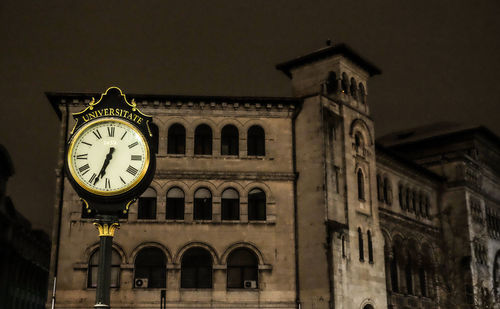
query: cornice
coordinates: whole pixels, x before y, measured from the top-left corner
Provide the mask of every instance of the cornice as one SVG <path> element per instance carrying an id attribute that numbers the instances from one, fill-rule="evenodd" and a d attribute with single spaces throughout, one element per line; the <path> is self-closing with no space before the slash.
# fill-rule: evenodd
<path id="1" fill-rule="evenodd" d="M 127 98 L 134 99 L 138 107 L 143 108 L 150 108 L 167 111 L 192 110 L 197 110 L 202 112 L 216 110 L 227 112 L 229 111 L 242 112 L 248 111 L 267 112 L 280 112 L 291 116 L 299 110 L 303 99 L 290 97 L 243 97 L 221 96 L 199 96 L 177 95 L 145 95 L 127 94 Z M 65 105 L 82 108 L 90 103 L 92 99 L 99 96 L 98 94 L 72 93 L 45 93 L 59 118 L 61 114 L 60 106 Z"/>
<path id="2" fill-rule="evenodd" d="M 407 217 L 382 207 L 379 207 L 379 215 L 381 223 L 380 225 L 383 226 L 383 221 L 385 220 L 392 223 L 396 222 L 396 224 L 400 225 L 413 230 L 416 228 L 423 233 L 433 233 L 436 238 L 440 233 L 439 228 L 419 221 L 412 218 Z"/>
<path id="3" fill-rule="evenodd" d="M 377 167 L 381 164 L 389 169 L 393 170 L 407 176 L 409 175 L 414 179 L 421 182 L 425 183 L 432 187 L 437 188 L 444 182 L 444 178 L 420 166 L 417 167 L 415 163 L 410 164 L 384 152 L 377 145 L 376 150 L 376 159 Z"/>
<path id="4" fill-rule="evenodd" d="M 157 170 L 155 175 L 155 179 L 203 179 L 240 180 L 250 180 L 293 181 L 296 177 L 294 173 L 280 172 L 242 172 L 234 171 L 228 172 L 212 171 L 173 171 Z"/>

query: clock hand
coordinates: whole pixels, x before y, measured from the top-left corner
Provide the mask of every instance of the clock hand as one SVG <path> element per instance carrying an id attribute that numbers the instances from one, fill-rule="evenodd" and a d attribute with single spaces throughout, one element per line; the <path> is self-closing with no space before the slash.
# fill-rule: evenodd
<path id="1" fill-rule="evenodd" d="M 94 182 L 94 186 L 105 174 L 105 171 L 109 163 L 112 158 L 112 153 L 114 152 L 115 148 L 113 147 L 111 147 L 108 154 L 106 156 L 105 160 L 101 169 L 98 176 L 96 178 Z"/>

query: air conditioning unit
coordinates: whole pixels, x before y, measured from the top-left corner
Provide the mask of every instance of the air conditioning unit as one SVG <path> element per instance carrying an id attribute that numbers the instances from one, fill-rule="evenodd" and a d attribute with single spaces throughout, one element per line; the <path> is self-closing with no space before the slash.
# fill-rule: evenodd
<path id="1" fill-rule="evenodd" d="M 247 289 L 256 289 L 257 287 L 257 282 L 254 280 L 245 280 L 244 283 L 244 288 Z"/>
<path id="2" fill-rule="evenodd" d="M 135 278 L 134 282 L 134 286 L 137 288 L 148 288 L 148 278 Z"/>

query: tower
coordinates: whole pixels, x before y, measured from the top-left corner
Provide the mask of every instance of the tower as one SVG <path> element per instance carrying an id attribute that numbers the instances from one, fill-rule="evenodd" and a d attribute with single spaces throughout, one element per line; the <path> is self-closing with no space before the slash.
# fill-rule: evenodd
<path id="1" fill-rule="evenodd" d="M 368 103 L 367 83 L 370 77 L 381 73 L 379 69 L 361 57 L 346 45 L 341 44 L 327 47 L 276 66 L 291 79 L 293 96 L 303 98 L 303 106 L 294 123 L 295 145 L 294 149 L 295 169 L 298 174 L 296 185 L 297 250 L 298 258 L 298 299 L 304 308 L 386 308 L 386 297 L 383 252 L 383 238 L 380 232 L 376 199 L 376 179 L 374 127 Z"/>

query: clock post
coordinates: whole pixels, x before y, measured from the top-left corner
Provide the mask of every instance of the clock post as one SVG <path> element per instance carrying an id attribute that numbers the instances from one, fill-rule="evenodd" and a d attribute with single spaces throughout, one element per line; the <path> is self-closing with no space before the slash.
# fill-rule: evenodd
<path id="1" fill-rule="evenodd" d="M 100 215 L 94 224 L 98 228 L 100 240 L 99 265 L 97 278 L 96 301 L 94 308 L 110 308 L 110 297 L 111 269 L 112 243 L 115 230 L 119 228 L 119 224 L 116 216 Z"/>
<path id="2" fill-rule="evenodd" d="M 144 114 L 138 110 L 134 100 L 129 103 L 119 88 L 111 86 L 96 103 L 94 98 L 84 110 L 73 115 L 76 122 L 68 142 L 65 166 L 69 181 L 86 206 L 88 211 L 95 210 L 96 218 L 94 225 L 98 228 L 100 238 L 99 263 L 97 278 L 96 301 L 94 308 L 110 308 L 111 261 L 114 232 L 119 228 L 119 215 L 128 213 L 130 205 L 145 191 L 152 181 L 155 170 L 155 151 L 151 151 L 152 140 L 153 136 L 149 126 L 153 118 Z"/>

